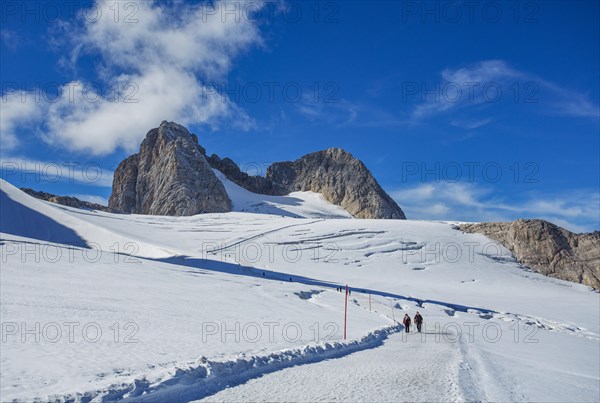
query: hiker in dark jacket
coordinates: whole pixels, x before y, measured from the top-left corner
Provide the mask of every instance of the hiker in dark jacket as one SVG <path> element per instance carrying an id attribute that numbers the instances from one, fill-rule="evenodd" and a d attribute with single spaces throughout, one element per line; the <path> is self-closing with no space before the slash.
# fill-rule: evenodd
<path id="1" fill-rule="evenodd" d="M 407 333 L 409 333 L 410 326 L 411 324 L 411 320 L 407 313 L 404 317 L 403 320 L 403 325 L 405 326 L 406 332 Z"/>
<path id="2" fill-rule="evenodd" d="M 418 310 L 414 318 L 414 321 L 417 327 L 417 329 L 419 333 L 421 332 L 421 328 L 423 320 L 423 319 Z"/>

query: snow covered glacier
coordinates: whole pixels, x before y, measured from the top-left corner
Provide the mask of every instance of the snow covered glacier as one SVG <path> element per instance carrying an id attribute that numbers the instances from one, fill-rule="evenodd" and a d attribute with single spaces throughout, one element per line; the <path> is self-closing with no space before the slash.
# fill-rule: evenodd
<path id="1" fill-rule="evenodd" d="M 2 338 L 1 349 L 1 400 L 152 401 L 338 400 L 409 401 L 600 401 L 600 294 L 585 286 L 542 276 L 520 266 L 503 247 L 481 235 L 461 233 L 453 223 L 403 220 L 357 220 L 312 192 L 298 192 L 282 197 L 255 195 L 220 177 L 233 201 L 234 212 L 180 217 L 124 215 L 76 209 L 37 200 L 1 181 L 0 269 Z M 424 334 L 407 334 L 399 323 L 406 313 L 413 317 L 418 309 L 425 318 Z M 346 331 L 344 336 L 344 285 L 350 285 Z"/>

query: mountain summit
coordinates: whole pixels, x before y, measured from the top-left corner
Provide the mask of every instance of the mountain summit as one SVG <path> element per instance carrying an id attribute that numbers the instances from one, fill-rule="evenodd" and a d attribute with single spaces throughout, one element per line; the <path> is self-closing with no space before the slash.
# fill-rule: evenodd
<path id="1" fill-rule="evenodd" d="M 293 162 L 280 162 L 269 166 L 266 177 L 246 175 L 229 157 L 222 159 L 214 154 L 208 157 L 203 147 L 198 144 L 198 138 L 184 127 L 175 123 L 163 121 L 159 127 L 149 131 L 138 152 L 122 161 L 115 172 L 112 195 L 109 200 L 109 207 L 127 213 L 182 216 L 195 214 L 232 211 L 233 204 L 222 183 L 212 169 L 218 170 L 228 179 L 247 190 L 258 194 L 280 196 L 299 191 L 309 191 L 321 194 L 326 201 L 344 208 L 355 218 L 376 219 L 406 219 L 404 213 L 396 203 L 381 187 L 363 163 L 342 149 L 332 148 L 306 155 Z"/>
<path id="2" fill-rule="evenodd" d="M 321 194 L 330 202 L 341 206 L 356 218 L 406 219 L 405 214 L 392 198 L 384 191 L 363 163 L 341 148 L 329 148 L 329 149 L 308 154 L 293 162 L 282 162 L 271 165 L 267 170 L 266 178 L 277 187 L 284 188 L 290 191 L 310 191 Z"/>
<path id="3" fill-rule="evenodd" d="M 223 185 L 212 170 L 204 155 L 204 151 L 198 144 L 197 136 L 193 135 L 184 127 L 175 123 L 163 122 L 159 127 L 149 131 L 141 145 L 139 153 L 132 155 L 121 162 L 114 174 L 113 188 L 108 207 L 127 213 L 132 213 L 156 215 L 185 216 L 206 212 L 227 212 L 231 210 L 232 205 Z"/>

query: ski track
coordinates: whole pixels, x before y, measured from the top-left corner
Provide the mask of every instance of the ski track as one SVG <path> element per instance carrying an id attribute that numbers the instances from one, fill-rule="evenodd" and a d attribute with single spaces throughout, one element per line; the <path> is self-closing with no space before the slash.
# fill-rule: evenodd
<path id="1" fill-rule="evenodd" d="M 303 223 L 289 225 L 273 229 L 245 238 L 241 239 L 229 244 L 223 246 L 219 248 L 212 249 L 208 252 L 215 254 L 214 253 L 229 249 L 239 245 L 259 238 L 268 235 L 287 229 L 294 227 L 314 224 L 321 221 L 324 221 L 324 219 L 320 219 L 312 221 Z"/>

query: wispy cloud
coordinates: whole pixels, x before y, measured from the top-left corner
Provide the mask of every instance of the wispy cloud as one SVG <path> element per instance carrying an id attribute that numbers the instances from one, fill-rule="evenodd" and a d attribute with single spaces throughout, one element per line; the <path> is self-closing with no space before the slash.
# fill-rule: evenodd
<path id="1" fill-rule="evenodd" d="M 518 70 L 502 60 L 485 60 L 469 66 L 455 69 L 443 69 L 439 83 L 429 84 L 426 88 L 434 93 L 430 95 L 422 86 L 418 87 L 417 98 L 422 101 L 412 109 L 411 116 L 413 120 L 419 120 L 435 116 L 444 115 L 468 108 L 476 108 L 488 107 L 503 101 L 526 104 L 540 104 L 539 111 L 543 113 L 556 114 L 574 117 L 600 117 L 600 111 L 599 106 L 593 103 L 586 94 L 565 88 L 531 73 Z M 489 123 L 489 117 L 474 120 L 476 121 Z M 472 128 L 482 127 L 481 123 Z"/>
<path id="2" fill-rule="evenodd" d="M 27 187 L 37 188 L 40 183 L 66 183 L 111 188 L 113 180 L 113 171 L 87 159 L 83 161 L 58 162 L 37 160 L 28 158 L 2 155 L 0 158 L 0 173 L 2 178 L 10 182 L 15 180 Z"/>
<path id="3" fill-rule="evenodd" d="M 333 126 L 346 126 L 354 123 L 359 115 L 359 107 L 356 105 L 343 99 L 339 99 L 332 102 L 314 102 L 310 97 L 306 96 L 300 101 L 294 104 L 296 111 L 300 114 L 307 120 L 312 123 L 324 123 Z"/>
<path id="4" fill-rule="evenodd" d="M 571 192 L 567 195 L 525 195 L 520 202 L 508 202 L 504 196 L 494 193 L 491 189 L 472 183 L 437 182 L 427 183 L 390 192 L 391 195 L 405 211 L 408 217 L 414 219 L 438 219 L 464 221 L 510 221 L 520 218 L 539 218 L 546 219 L 575 232 L 586 232 L 600 229 L 600 214 L 598 207 L 600 203 L 600 192 L 582 190 Z"/>
<path id="5" fill-rule="evenodd" d="M 4 29 L 0 29 L 0 39 L 2 43 L 6 48 L 11 50 L 15 50 L 21 45 L 22 41 L 22 37 L 15 31 L 3 28 Z"/>
<path id="6" fill-rule="evenodd" d="M 85 201 L 92 203 L 99 204 L 105 206 L 109 205 L 108 204 L 108 199 L 104 197 L 96 195 L 86 194 L 71 194 L 70 196 L 74 197 L 80 200 Z"/>
<path id="7" fill-rule="evenodd" d="M 492 122 L 492 118 L 487 118 L 485 119 L 474 120 L 462 119 L 455 119 L 450 121 L 451 125 L 462 129 L 471 130 L 477 129 L 481 127 L 485 126 Z"/>

